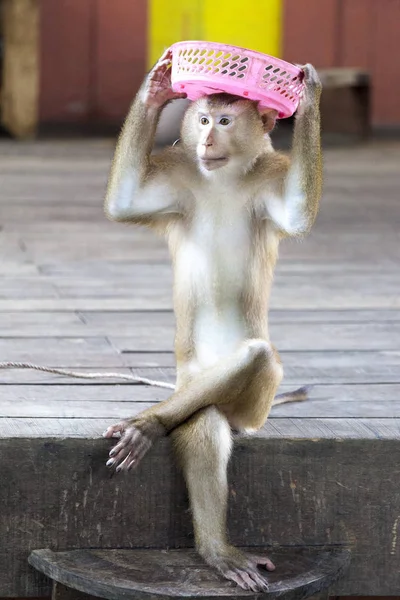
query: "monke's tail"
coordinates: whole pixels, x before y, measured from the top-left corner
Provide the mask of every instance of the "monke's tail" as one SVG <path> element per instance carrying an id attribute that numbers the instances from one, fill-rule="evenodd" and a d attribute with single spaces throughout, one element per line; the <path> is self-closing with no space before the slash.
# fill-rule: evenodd
<path id="1" fill-rule="evenodd" d="M 276 395 L 272 404 L 274 406 L 290 402 L 300 402 L 309 399 L 309 393 L 313 386 L 309 385 L 310 386 L 304 386 L 297 389 L 292 392 L 287 392 L 280 394 Z"/>

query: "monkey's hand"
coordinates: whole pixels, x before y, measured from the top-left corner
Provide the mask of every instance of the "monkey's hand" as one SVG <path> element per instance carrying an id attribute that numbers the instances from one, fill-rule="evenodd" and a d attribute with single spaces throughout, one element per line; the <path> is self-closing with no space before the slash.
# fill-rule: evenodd
<path id="1" fill-rule="evenodd" d="M 307 64 L 300 67 L 303 71 L 304 75 L 303 82 L 304 86 L 297 113 L 301 114 L 308 108 L 318 105 L 322 89 L 322 85 L 318 74 L 315 68 L 311 64 Z"/>
<path id="2" fill-rule="evenodd" d="M 170 101 L 177 98 L 186 98 L 186 93 L 175 93 L 171 87 L 171 76 L 172 52 L 169 48 L 158 61 L 146 78 L 142 88 L 142 100 L 147 107 L 161 108 L 165 104 Z"/>
<path id="3" fill-rule="evenodd" d="M 124 470 L 129 470 L 137 466 L 156 440 L 166 435 L 166 430 L 156 418 L 152 417 L 141 418 L 140 415 L 129 420 L 121 422 L 109 427 L 104 434 L 104 437 L 108 438 L 120 436 L 120 440 L 111 450 L 109 454 L 110 458 L 107 462 L 107 466 L 115 468 L 117 472 Z"/>

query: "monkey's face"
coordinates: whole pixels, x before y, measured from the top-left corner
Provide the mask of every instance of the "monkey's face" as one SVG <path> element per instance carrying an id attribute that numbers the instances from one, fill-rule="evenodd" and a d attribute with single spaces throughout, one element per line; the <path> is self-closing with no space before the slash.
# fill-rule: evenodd
<path id="1" fill-rule="evenodd" d="M 182 129 L 182 138 L 185 144 L 193 150 L 201 170 L 207 172 L 223 168 L 243 169 L 255 159 L 262 150 L 265 142 L 265 132 L 262 115 L 258 112 L 254 102 L 225 94 L 216 94 L 201 99 L 191 105 L 185 116 Z"/>

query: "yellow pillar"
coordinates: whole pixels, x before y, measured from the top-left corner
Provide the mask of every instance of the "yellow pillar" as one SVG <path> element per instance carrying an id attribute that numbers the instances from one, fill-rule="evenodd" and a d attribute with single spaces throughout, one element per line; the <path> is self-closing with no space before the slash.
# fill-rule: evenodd
<path id="1" fill-rule="evenodd" d="M 230 44 L 244 47 L 276 56 L 281 56 L 282 0 L 149 0 L 148 33 L 148 51 L 149 67 L 153 64 L 167 47 L 175 42 L 185 40 L 205 40 Z"/>

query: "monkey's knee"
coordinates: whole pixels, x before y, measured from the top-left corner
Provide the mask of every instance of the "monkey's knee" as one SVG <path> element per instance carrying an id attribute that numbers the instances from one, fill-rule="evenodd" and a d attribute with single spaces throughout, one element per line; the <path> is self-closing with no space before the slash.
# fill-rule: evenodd
<path id="1" fill-rule="evenodd" d="M 274 346 L 267 341 L 262 339 L 251 339 L 246 341 L 243 347 L 247 362 L 249 366 L 257 371 L 264 371 L 274 380 L 281 382 L 283 375 L 283 370 L 281 361 L 278 353 Z"/>

